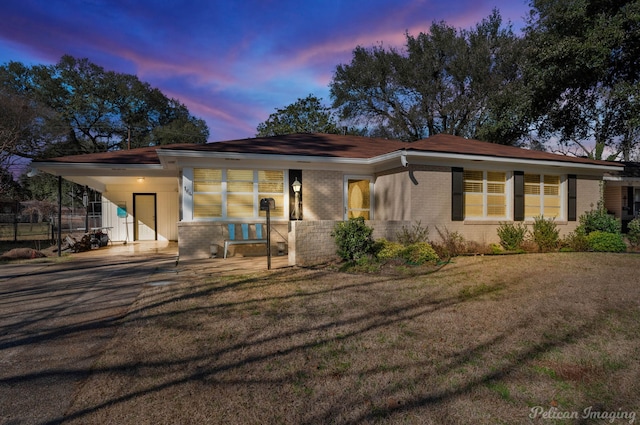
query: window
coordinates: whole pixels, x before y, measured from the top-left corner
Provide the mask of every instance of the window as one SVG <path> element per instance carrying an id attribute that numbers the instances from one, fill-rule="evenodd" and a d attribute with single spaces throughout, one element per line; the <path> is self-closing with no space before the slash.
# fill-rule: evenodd
<path id="1" fill-rule="evenodd" d="M 464 218 L 491 218 L 502 219 L 506 218 L 507 212 L 507 208 L 506 183 L 507 177 L 505 172 L 482 171 L 470 170 L 463 170 Z"/>
<path id="2" fill-rule="evenodd" d="M 194 218 L 221 218 L 223 213 L 222 207 L 223 205 L 222 170 L 200 169 L 194 169 L 193 193 L 193 212 Z"/>
<path id="3" fill-rule="evenodd" d="M 524 190 L 525 216 L 530 218 L 540 216 L 547 218 L 557 218 L 561 216 L 562 205 L 561 190 L 561 181 L 559 176 L 551 175 L 524 174 Z"/>
<path id="4" fill-rule="evenodd" d="M 284 178 L 284 171 L 280 170 L 202 169 L 194 169 L 193 188 L 193 216 L 197 219 L 254 219 L 264 216 L 265 212 L 259 210 L 259 202 L 261 198 L 274 198 L 276 205 L 276 209 L 269 212 L 272 218 L 284 218 L 285 185 Z"/>

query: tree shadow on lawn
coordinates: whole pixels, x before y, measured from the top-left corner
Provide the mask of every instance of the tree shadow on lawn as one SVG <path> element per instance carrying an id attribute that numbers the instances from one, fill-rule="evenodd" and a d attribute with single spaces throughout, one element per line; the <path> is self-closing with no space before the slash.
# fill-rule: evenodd
<path id="1" fill-rule="evenodd" d="M 535 308 L 512 312 L 512 317 L 495 316 L 501 325 L 489 330 L 474 328 L 474 317 L 482 311 L 489 316 L 496 302 L 508 302 L 509 289 L 498 288 L 500 300 L 491 299 L 497 294 L 479 291 L 460 296 L 465 281 L 443 286 L 423 279 L 359 276 L 323 271 L 288 271 L 236 278 L 204 277 L 204 281 L 148 290 L 130 312 L 114 345 L 91 370 L 92 374 L 68 414 L 51 422 L 98 422 L 138 409 L 138 416 L 131 423 L 159 413 L 154 408 L 165 413 L 164 419 L 172 422 L 190 417 L 188 413 L 176 413 L 175 405 L 158 408 L 157 401 L 186 397 L 199 407 L 217 396 L 226 400 L 213 401 L 200 413 L 214 422 L 310 423 L 370 423 L 384 420 L 413 421 L 435 409 L 434 422 L 461 420 L 467 412 L 452 412 L 447 404 L 473 393 L 476 397 L 486 386 L 521 369 L 524 365 L 597 332 L 608 314 L 606 309 L 575 318 L 572 311 L 561 312 L 547 321 L 541 321 Z M 147 350 L 155 337 L 174 342 L 165 351 Z M 49 371 L 51 379 L 82 371 L 70 369 Z M 518 423 L 530 412 L 521 406 L 510 406 L 521 414 Z M 227 403 L 235 409 L 216 407 L 218 403 Z M 456 273 L 469 266 L 464 264 L 451 272 Z M 14 379 L 29 380 L 36 376 L 22 376 Z M 495 422 L 495 418 L 485 418 L 486 423 Z M 132 345 L 133 357 L 125 345 Z M 193 393 L 196 388 L 208 394 Z"/>

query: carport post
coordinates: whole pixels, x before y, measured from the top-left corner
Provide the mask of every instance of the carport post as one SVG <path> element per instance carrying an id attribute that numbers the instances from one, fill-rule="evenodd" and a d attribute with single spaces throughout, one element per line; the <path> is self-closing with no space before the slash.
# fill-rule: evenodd
<path id="1" fill-rule="evenodd" d="M 61 257 L 61 244 L 62 246 L 61 237 L 62 215 L 62 177 L 58 175 L 58 208 L 59 206 L 58 214 L 58 235 L 57 249 L 58 257 Z"/>

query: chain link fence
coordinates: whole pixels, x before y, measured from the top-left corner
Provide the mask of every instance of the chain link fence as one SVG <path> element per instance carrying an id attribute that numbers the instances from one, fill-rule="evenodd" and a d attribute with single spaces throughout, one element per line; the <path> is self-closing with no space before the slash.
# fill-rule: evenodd
<path id="1" fill-rule="evenodd" d="M 25 202 L 0 202 L 0 241 L 20 241 L 47 240 L 56 241 L 58 236 L 58 207 L 46 202 L 27 201 Z M 83 207 L 70 208 L 64 206 L 62 210 L 61 231 L 63 238 L 68 234 L 87 234 L 90 228 L 103 226 L 99 202 L 90 204 L 87 208 Z"/>

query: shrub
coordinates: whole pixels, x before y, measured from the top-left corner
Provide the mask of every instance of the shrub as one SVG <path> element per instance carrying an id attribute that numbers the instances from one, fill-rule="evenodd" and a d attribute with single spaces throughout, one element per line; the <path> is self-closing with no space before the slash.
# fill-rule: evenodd
<path id="1" fill-rule="evenodd" d="M 448 258 L 457 256 L 465 252 L 466 244 L 463 236 L 458 231 L 450 231 L 445 227 L 443 231 L 436 227 L 436 229 L 442 241 L 441 243 L 433 244 L 433 247 L 440 258 Z"/>
<path id="2" fill-rule="evenodd" d="M 607 213 L 606 209 L 600 205 L 597 209 L 586 212 L 579 217 L 580 224 L 577 230 L 587 235 L 594 231 L 600 231 L 608 233 L 621 233 L 621 223 L 619 219 Z"/>
<path id="3" fill-rule="evenodd" d="M 387 261 L 392 259 L 401 257 L 401 253 L 405 246 L 397 242 L 391 242 L 383 238 L 376 241 L 375 244 L 375 249 L 376 257 L 381 261 Z"/>
<path id="4" fill-rule="evenodd" d="M 410 245 L 419 242 L 428 242 L 429 235 L 429 231 L 428 226 L 423 228 L 419 220 L 418 222 L 414 223 L 411 229 L 407 228 L 406 226 L 402 226 L 402 230 L 396 234 L 397 239 L 400 244 L 404 245 Z"/>
<path id="5" fill-rule="evenodd" d="M 628 226 L 628 230 L 627 237 L 632 247 L 636 248 L 640 246 L 640 218 L 635 218 L 629 222 Z"/>
<path id="6" fill-rule="evenodd" d="M 549 219 L 545 219 L 544 217 L 535 217 L 534 221 L 532 234 L 533 240 L 537 245 L 539 250 L 543 252 L 554 250 L 558 247 L 559 239 L 559 232 L 553 218 Z"/>
<path id="7" fill-rule="evenodd" d="M 337 252 L 340 257 L 347 261 L 352 261 L 368 255 L 373 254 L 374 242 L 372 238 L 373 228 L 366 226 L 363 216 L 356 218 L 352 218 L 347 221 L 337 223 L 332 234 L 335 239 L 338 248 Z"/>
<path id="8" fill-rule="evenodd" d="M 626 252 L 626 245 L 621 234 L 619 233 L 614 233 L 599 231 L 593 231 L 586 236 L 590 247 L 593 251 L 600 252 Z"/>
<path id="9" fill-rule="evenodd" d="M 521 246 L 527 235 L 528 231 L 526 225 L 523 223 L 516 223 L 518 224 L 504 222 L 498 227 L 497 232 L 500 239 L 500 244 L 506 251 L 515 251 L 521 248 Z"/>
<path id="10" fill-rule="evenodd" d="M 577 231 L 578 232 L 571 232 L 564 237 L 561 241 L 562 250 L 567 251 L 582 252 L 590 250 L 590 246 L 585 234 Z"/>
<path id="11" fill-rule="evenodd" d="M 402 258 L 406 260 L 408 264 L 419 265 L 424 264 L 428 262 L 436 262 L 440 260 L 438 255 L 430 244 L 426 242 L 417 242 L 404 247 L 400 254 Z"/>

